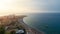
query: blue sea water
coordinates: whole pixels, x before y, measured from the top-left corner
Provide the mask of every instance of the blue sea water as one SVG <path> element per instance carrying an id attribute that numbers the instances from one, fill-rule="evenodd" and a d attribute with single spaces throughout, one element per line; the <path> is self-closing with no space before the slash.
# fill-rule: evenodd
<path id="1" fill-rule="evenodd" d="M 35 13 L 33 14 L 28 14 L 28 17 L 24 18 L 24 22 L 30 26 L 35 28 L 36 29 L 40 31 L 42 31 L 46 34 L 60 34 L 60 13 Z"/>

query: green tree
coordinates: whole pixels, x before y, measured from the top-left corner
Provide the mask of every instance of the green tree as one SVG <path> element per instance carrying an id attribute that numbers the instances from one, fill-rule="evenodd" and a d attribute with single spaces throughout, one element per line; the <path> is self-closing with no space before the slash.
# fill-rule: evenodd
<path id="1" fill-rule="evenodd" d="M 5 34 L 5 27 L 4 26 L 0 26 L 0 34 Z"/>

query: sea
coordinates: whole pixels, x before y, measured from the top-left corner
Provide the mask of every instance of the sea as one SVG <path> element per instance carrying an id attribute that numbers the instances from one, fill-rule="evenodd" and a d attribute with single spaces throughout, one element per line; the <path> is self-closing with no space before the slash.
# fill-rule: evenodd
<path id="1" fill-rule="evenodd" d="M 24 18 L 24 22 L 31 27 L 43 32 L 46 34 L 60 34 L 60 13 L 31 13 L 26 15 L 28 16 Z"/>

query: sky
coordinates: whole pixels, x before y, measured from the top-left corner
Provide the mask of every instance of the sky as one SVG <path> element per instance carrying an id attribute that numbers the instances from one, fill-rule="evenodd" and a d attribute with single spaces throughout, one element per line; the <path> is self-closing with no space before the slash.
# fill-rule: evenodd
<path id="1" fill-rule="evenodd" d="M 0 15 L 5 14 L 3 15 L 8 14 L 12 14 L 16 13 L 14 14 L 19 13 L 47 13 L 45 12 L 49 13 L 52 12 L 50 13 L 54 12 L 52 13 L 56 12 L 60 12 L 60 0 L 0 0 Z"/>

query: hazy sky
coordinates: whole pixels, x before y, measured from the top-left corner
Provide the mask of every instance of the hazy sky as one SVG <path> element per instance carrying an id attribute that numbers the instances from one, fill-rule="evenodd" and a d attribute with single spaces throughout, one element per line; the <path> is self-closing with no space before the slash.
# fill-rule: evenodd
<path id="1" fill-rule="evenodd" d="M 60 0 L 0 0 L 0 14 L 6 14 L 19 13 L 35 13 L 38 12 L 36 13 L 41 12 L 39 13 L 44 12 L 60 12 Z"/>

